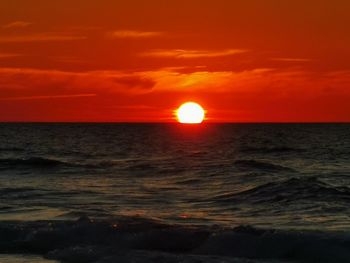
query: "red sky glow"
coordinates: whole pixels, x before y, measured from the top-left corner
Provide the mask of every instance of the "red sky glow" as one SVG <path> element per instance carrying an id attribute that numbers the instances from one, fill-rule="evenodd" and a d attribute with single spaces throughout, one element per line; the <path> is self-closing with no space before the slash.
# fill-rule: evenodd
<path id="1" fill-rule="evenodd" d="M 174 122 L 173 111 L 185 101 L 196 101 L 207 110 L 207 122 L 350 122 L 350 2 L 343 0 L 328 1 L 324 0 L 288 0 L 284 1 L 276 0 L 166 0 L 91 1 L 45 0 L 5 0 L 0 2 L 0 121 L 101 122 Z"/>

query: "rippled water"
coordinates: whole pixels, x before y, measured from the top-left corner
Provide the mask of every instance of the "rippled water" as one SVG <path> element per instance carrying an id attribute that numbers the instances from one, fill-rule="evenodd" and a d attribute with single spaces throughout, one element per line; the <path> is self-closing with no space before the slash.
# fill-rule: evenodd
<path id="1" fill-rule="evenodd" d="M 214 224 L 231 226 L 248 224 L 259 227 L 289 229 L 317 229 L 348 230 L 350 226 L 349 210 L 350 192 L 350 125 L 342 124 L 210 124 L 198 125 L 158 124 L 0 124 L 0 220 L 74 219 L 84 215 L 94 218 L 103 218 L 111 216 L 137 216 L 161 220 L 166 223 L 191 224 Z"/>
<path id="2" fill-rule="evenodd" d="M 44 255 L 45 258 L 62 262 L 104 263 L 119 262 L 151 263 L 158 262 L 172 263 L 177 262 L 195 263 L 264 262 L 350 262 L 350 124 L 214 124 L 192 125 L 164 124 L 0 124 L 0 262 L 47 262 L 41 257 L 19 255 L 25 253 Z"/>

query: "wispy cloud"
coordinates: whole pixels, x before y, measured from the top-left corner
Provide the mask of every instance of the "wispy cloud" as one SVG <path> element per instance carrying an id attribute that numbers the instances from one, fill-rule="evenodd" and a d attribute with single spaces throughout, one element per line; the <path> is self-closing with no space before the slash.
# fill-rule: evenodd
<path id="1" fill-rule="evenodd" d="M 120 39 L 127 38 L 148 38 L 160 36 L 165 34 L 163 32 L 149 31 L 141 31 L 125 30 L 121 30 L 119 31 L 114 31 L 109 33 L 108 36 L 112 38 L 122 38 Z"/>
<path id="2" fill-rule="evenodd" d="M 189 50 L 177 49 L 174 49 L 170 50 L 154 50 L 146 52 L 139 54 L 142 56 L 156 57 L 163 58 L 177 58 L 181 59 L 182 58 L 186 59 L 197 58 L 207 58 L 222 57 L 227 56 L 234 55 L 247 52 L 247 50 L 238 49 L 216 50 Z"/>
<path id="3" fill-rule="evenodd" d="M 83 64 L 87 65 L 88 64 L 92 64 L 90 63 L 94 62 L 87 59 L 83 59 L 78 57 L 72 56 L 51 56 L 50 58 L 55 61 L 60 63 L 75 64 Z"/>
<path id="4" fill-rule="evenodd" d="M 72 94 L 70 95 L 52 95 L 34 96 L 30 96 L 14 97 L 0 98 L 0 100 L 35 100 L 52 99 L 58 99 L 73 98 L 90 97 L 94 97 L 97 95 L 95 94 Z"/>
<path id="5" fill-rule="evenodd" d="M 75 72 L 52 70 L 33 69 L 29 68 L 0 68 L 0 94 L 3 97 L 11 97 L 21 91 L 22 94 L 30 91 L 34 97 L 48 91 L 51 93 L 46 95 L 59 95 L 67 93 L 70 95 L 74 93 L 82 94 L 121 93 L 135 94 L 144 93 L 151 91 L 155 84 L 154 80 L 144 75 L 133 73 L 128 73 L 117 71 L 97 71 Z"/>
<path id="6" fill-rule="evenodd" d="M 8 58 L 22 56 L 22 54 L 12 53 L 0 53 L 0 59 L 4 58 Z"/>
<path id="7" fill-rule="evenodd" d="M 271 60 L 275 61 L 290 62 L 308 62 L 312 61 L 311 59 L 301 58 L 271 58 Z"/>
<path id="8" fill-rule="evenodd" d="M 241 86 L 254 86 L 250 83 L 256 83 L 256 79 L 262 79 L 269 75 L 272 69 L 265 69 L 261 68 L 252 70 L 239 72 L 225 71 L 202 71 L 204 70 L 189 73 L 177 72 L 178 71 L 165 70 L 142 72 L 138 73 L 147 78 L 153 79 L 156 83 L 152 91 L 166 91 L 189 92 L 202 92 L 219 93 L 231 91 L 233 87 L 241 89 Z"/>
<path id="9" fill-rule="evenodd" d="M 313 73 L 301 70 L 290 70 L 282 71 L 274 69 L 262 68 L 235 72 L 231 71 L 212 71 L 201 69 L 195 72 L 185 72 L 180 69 L 162 69 L 150 71 L 129 72 L 119 71 L 96 71 L 76 72 L 22 68 L 0 68 L 0 106 L 15 107 L 10 105 L 19 105 L 24 101 L 32 101 L 41 100 L 40 105 L 47 104 L 48 109 L 52 109 L 50 105 L 52 99 L 87 98 L 92 97 L 88 101 L 84 101 L 85 105 L 94 105 L 91 113 L 88 107 L 78 109 L 73 106 L 67 106 L 68 117 L 73 112 L 78 119 L 84 117 L 91 118 L 97 109 L 104 108 L 94 117 L 99 118 L 114 109 L 113 113 L 120 114 L 118 120 L 125 119 L 132 120 L 168 118 L 171 111 L 165 111 L 176 101 L 194 97 L 200 100 L 214 101 L 218 110 L 228 110 L 233 114 L 238 111 L 245 111 L 247 119 L 268 114 L 273 118 L 281 115 L 275 115 L 276 104 L 286 115 L 293 117 L 295 113 L 295 107 L 305 107 L 310 114 L 328 109 L 321 114 L 327 114 L 330 107 L 324 107 L 330 103 L 336 107 L 334 114 L 341 113 L 348 114 L 348 103 L 350 96 L 350 91 L 343 88 L 350 85 L 350 71 L 342 71 L 323 74 L 321 78 Z M 129 106 L 130 104 L 143 105 L 160 108 L 154 110 L 145 108 L 125 109 L 116 110 L 115 106 Z M 22 110 L 19 114 L 19 119 L 25 116 L 26 112 Z M 296 105 L 291 108 L 287 105 Z"/>
<path id="10" fill-rule="evenodd" d="M 32 23 L 23 21 L 16 21 L 12 22 L 2 26 L 2 28 L 6 29 L 15 28 L 20 28 L 27 27 L 31 25 L 32 25 Z"/>
<path id="11" fill-rule="evenodd" d="M 18 35 L 4 36 L 0 36 L 0 43 L 22 42 L 42 42 L 59 41 L 63 41 L 82 40 L 87 38 L 85 36 L 75 35 L 65 33 L 55 32 L 45 32 L 47 33 L 42 33 L 26 35 Z"/>
<path id="12" fill-rule="evenodd" d="M 350 72 L 339 72 L 325 75 L 321 78 L 315 78 L 312 74 L 302 71 L 286 71 L 282 72 L 267 68 L 259 68 L 243 71 L 206 71 L 202 69 L 194 72 L 184 72 L 175 70 L 165 69 L 127 73 L 122 71 L 98 71 L 76 72 L 19 68 L 0 68 L 0 92 L 2 99 L 11 99 L 21 94 L 18 99 L 42 99 L 66 96 L 93 96 L 94 94 L 110 96 L 125 94 L 134 96 L 138 95 L 164 93 L 170 92 L 181 93 L 194 92 L 216 94 L 252 94 L 262 96 L 268 92 L 269 96 L 276 94 L 280 96 L 297 96 L 302 89 L 304 95 L 312 97 L 314 93 L 321 94 L 321 89 L 330 86 L 335 93 L 340 92 L 344 86 L 348 86 L 350 82 Z"/>

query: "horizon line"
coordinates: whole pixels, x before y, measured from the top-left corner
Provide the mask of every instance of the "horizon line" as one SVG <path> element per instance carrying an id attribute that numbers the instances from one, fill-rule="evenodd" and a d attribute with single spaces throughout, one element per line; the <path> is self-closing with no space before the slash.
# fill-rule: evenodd
<path id="1" fill-rule="evenodd" d="M 350 124 L 350 121 L 224 121 L 212 122 L 214 121 L 199 123 L 201 124 L 186 124 L 173 121 L 166 122 L 156 121 L 0 121 L 0 124 L 174 124 L 190 126 L 196 126 L 208 124 Z"/>

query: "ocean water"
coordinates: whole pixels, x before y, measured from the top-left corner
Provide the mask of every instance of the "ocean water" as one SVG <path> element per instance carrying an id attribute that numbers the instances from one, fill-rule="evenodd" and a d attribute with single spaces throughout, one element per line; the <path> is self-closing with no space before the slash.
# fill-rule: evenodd
<path id="1" fill-rule="evenodd" d="M 350 262 L 350 124 L 211 124 L 205 123 L 201 125 L 160 124 L 0 124 L 0 253 L 38 253 L 48 258 L 73 262 L 113 262 L 117 258 L 119 262 L 254 262 L 262 260 L 317 262 Z"/>

